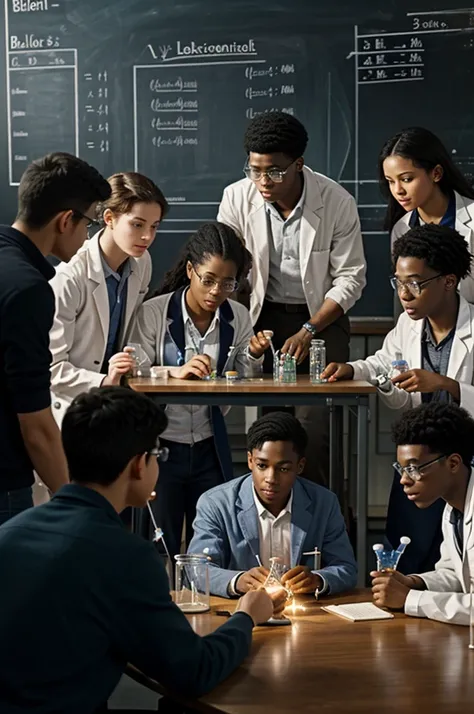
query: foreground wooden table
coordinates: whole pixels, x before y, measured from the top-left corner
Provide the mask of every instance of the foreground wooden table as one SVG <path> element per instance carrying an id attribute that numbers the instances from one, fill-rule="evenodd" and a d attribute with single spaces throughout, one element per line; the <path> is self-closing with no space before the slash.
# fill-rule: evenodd
<path id="1" fill-rule="evenodd" d="M 474 710 L 474 651 L 468 649 L 468 628 L 447 625 L 397 614 L 394 620 L 353 623 L 322 611 L 320 605 L 311 598 L 305 603 L 307 611 L 294 617 L 292 627 L 268 628 L 255 628 L 252 652 L 242 666 L 212 692 L 197 701 L 188 703 L 193 710 L 204 712 L 223 712 L 227 714 L 286 714 L 290 712 L 320 712 L 324 714 L 385 714 L 390 711 L 405 714 L 466 714 Z M 194 630 L 202 635 L 213 632 L 224 620 L 211 613 L 189 616 Z M 370 600 L 370 591 L 360 591 L 356 594 L 325 600 L 322 604 Z M 159 684 L 132 669 L 128 674 L 155 691 L 165 693 Z M 212 598 L 212 609 L 234 609 L 234 601 Z"/>
<path id="2" fill-rule="evenodd" d="M 357 412 L 357 475 L 356 498 L 357 538 L 357 559 L 359 571 L 359 586 L 365 585 L 367 566 L 367 520 L 368 498 L 368 412 L 369 396 L 377 391 L 374 386 L 362 381 L 344 381 L 328 384 L 312 385 L 308 377 L 298 377 L 296 384 L 275 384 L 271 377 L 256 379 L 248 379 L 228 384 L 225 379 L 212 381 L 166 379 L 134 378 L 128 381 L 129 386 L 136 391 L 162 397 L 165 404 L 192 404 L 242 406 L 278 406 L 284 404 L 290 406 L 317 405 L 327 405 L 330 410 L 330 440 L 331 444 L 330 465 L 330 489 L 336 490 L 333 477 L 337 454 L 338 445 L 332 436 L 334 429 L 334 413 L 336 408 L 351 407 Z"/>

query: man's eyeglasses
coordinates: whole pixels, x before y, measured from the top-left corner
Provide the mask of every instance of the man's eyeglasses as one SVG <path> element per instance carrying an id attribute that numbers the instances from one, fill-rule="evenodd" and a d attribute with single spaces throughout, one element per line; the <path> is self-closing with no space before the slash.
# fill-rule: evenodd
<path id="1" fill-rule="evenodd" d="M 244 173 L 247 178 L 255 182 L 259 181 L 265 176 L 274 183 L 279 183 L 283 182 L 285 176 L 290 168 L 294 163 L 295 163 L 296 159 L 284 170 L 276 168 L 270 168 L 269 170 L 265 171 L 246 165 L 243 170 Z"/>
<path id="2" fill-rule="evenodd" d="M 157 446 L 147 452 L 150 456 L 156 456 L 158 462 L 163 463 L 167 461 L 169 456 L 169 451 L 168 447 L 159 447 Z"/>
<path id="3" fill-rule="evenodd" d="M 92 230 L 92 229 L 100 226 L 100 222 L 98 220 L 91 218 L 88 216 L 75 209 L 71 209 L 73 210 L 73 214 L 77 217 L 83 219 L 87 221 L 87 228 L 88 230 Z"/>
<path id="4" fill-rule="evenodd" d="M 228 280 L 218 281 L 210 277 L 206 276 L 202 277 L 196 270 L 193 265 L 193 270 L 196 275 L 199 279 L 203 288 L 209 291 L 217 287 L 225 293 L 230 294 L 234 292 L 238 287 L 239 284 L 237 280 Z"/>
<path id="5" fill-rule="evenodd" d="M 417 297 L 421 294 L 423 286 L 436 279 L 442 277 L 442 274 L 440 274 L 421 281 L 416 281 L 414 280 L 406 282 L 402 282 L 394 276 L 390 278 L 390 280 L 392 287 L 395 291 L 400 292 L 404 289 L 408 290 L 409 293 L 415 297 Z"/>
<path id="6" fill-rule="evenodd" d="M 393 463 L 393 467 L 401 478 L 405 475 L 412 481 L 417 481 L 421 480 L 423 476 L 422 472 L 432 465 L 438 462 L 447 457 L 447 455 L 442 455 L 422 464 L 418 465 L 410 464 L 405 467 L 401 466 L 399 462 Z"/>

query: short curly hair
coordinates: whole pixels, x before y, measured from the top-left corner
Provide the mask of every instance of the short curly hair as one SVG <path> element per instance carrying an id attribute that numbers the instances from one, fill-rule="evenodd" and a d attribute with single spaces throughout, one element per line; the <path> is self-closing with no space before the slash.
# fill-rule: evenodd
<path id="1" fill-rule="evenodd" d="M 295 160 L 303 156 L 308 142 L 308 134 L 302 123 L 294 116 L 284 112 L 278 111 L 258 115 L 251 121 L 246 131 L 244 139 L 244 147 L 247 154 L 251 152 L 259 154 L 267 154 L 282 153 Z"/>
<path id="2" fill-rule="evenodd" d="M 247 437 L 247 448 L 249 452 L 262 447 L 265 442 L 285 441 L 292 442 L 294 451 L 301 457 L 304 457 L 308 441 L 308 435 L 298 419 L 288 412 L 272 412 L 263 416 L 254 422 L 249 429 Z"/>
<path id="3" fill-rule="evenodd" d="M 406 411 L 400 419 L 392 425 L 392 438 L 396 446 L 409 445 L 424 445 L 434 454 L 442 453 L 448 455 L 456 453 L 460 455 L 465 465 L 470 467 L 474 454 L 474 420 L 466 410 L 454 404 L 437 402 L 432 402 Z"/>
<path id="4" fill-rule="evenodd" d="M 424 260 L 427 266 L 441 275 L 455 275 L 460 280 L 470 274 L 471 268 L 472 255 L 469 250 L 465 239 L 455 230 L 447 226 L 432 224 L 426 224 L 411 229 L 395 241 L 392 252 L 393 270 L 395 272 L 397 260 L 401 257 L 412 257 Z"/>

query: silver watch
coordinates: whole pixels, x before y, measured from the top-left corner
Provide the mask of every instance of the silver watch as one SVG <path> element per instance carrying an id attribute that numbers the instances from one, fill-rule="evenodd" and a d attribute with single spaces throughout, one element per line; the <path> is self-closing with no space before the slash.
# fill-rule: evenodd
<path id="1" fill-rule="evenodd" d="M 305 322 L 302 326 L 302 328 L 309 332 L 314 338 L 316 336 L 318 331 L 316 327 L 309 322 Z"/>

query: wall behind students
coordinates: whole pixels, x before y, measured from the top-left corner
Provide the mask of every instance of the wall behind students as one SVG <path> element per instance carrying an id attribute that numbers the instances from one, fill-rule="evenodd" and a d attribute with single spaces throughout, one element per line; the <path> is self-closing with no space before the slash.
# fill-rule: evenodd
<path id="1" fill-rule="evenodd" d="M 185 0 L 117 0 L 20 3 L 6 0 L 2 31 L 6 52 L 0 54 L 0 93 L 5 109 L 0 114 L 0 221 L 11 221 L 15 213 L 16 187 L 24 168 L 34 158 L 56 149 L 79 154 L 108 176 L 118 170 L 138 170 L 156 180 L 173 206 L 152 249 L 156 284 L 174 260 L 187 235 L 200 223 L 215 217 L 224 186 L 243 176 L 242 138 L 248 120 L 259 112 L 284 109 L 300 117 L 311 135 L 306 160 L 309 167 L 333 177 L 356 196 L 361 217 L 368 265 L 368 286 L 352 314 L 366 316 L 391 316 L 389 238 L 381 229 L 384 208 L 376 181 L 377 155 L 385 139 L 406 125 L 425 125 L 438 134 L 454 154 L 465 174 L 472 175 L 474 94 L 466 91 L 474 58 L 473 14 L 458 8 L 458 0 L 418 0 L 415 14 L 410 0 L 292 0 L 245 1 Z"/>

